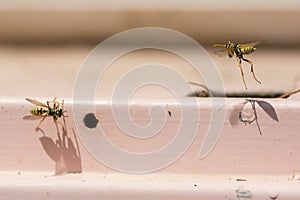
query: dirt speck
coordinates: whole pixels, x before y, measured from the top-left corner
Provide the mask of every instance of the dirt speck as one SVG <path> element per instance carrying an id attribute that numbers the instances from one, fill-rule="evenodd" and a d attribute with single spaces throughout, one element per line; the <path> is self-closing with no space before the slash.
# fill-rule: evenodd
<path id="1" fill-rule="evenodd" d="M 247 179 L 237 178 L 236 181 L 247 181 Z"/>

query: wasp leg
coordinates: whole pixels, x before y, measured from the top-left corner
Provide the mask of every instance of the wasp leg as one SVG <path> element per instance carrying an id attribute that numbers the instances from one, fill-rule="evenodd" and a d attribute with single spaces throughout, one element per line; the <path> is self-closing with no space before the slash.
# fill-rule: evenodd
<path id="1" fill-rule="evenodd" d="M 286 93 L 278 97 L 279 98 L 285 98 L 289 97 L 289 96 L 297 93 L 300 92 L 300 89 L 298 89 L 298 90 Z"/>
<path id="2" fill-rule="evenodd" d="M 244 73 L 243 72 L 241 58 L 237 57 L 238 65 L 239 66 L 242 77 L 243 82 L 245 87 L 246 90 L 247 88 L 247 87 L 244 77 Z"/>
<path id="3" fill-rule="evenodd" d="M 62 104 L 61 102 L 62 108 L 61 106 L 62 110 L 64 110 L 64 100 L 62 98 Z M 67 111 L 63 111 L 63 118 L 64 117 L 69 117 L 66 115 L 64 115 L 64 113 L 67 113 Z"/>
<path id="4" fill-rule="evenodd" d="M 70 116 L 64 114 L 67 113 L 67 111 L 63 111 L 63 117 L 68 117 Z"/>
<path id="5" fill-rule="evenodd" d="M 54 97 L 53 100 L 49 101 L 47 101 L 47 104 L 54 103 L 56 102 L 56 97 Z"/>
<path id="6" fill-rule="evenodd" d="M 63 124 L 63 122 L 62 124 L 59 120 L 58 122 L 58 118 L 53 118 L 54 123 L 59 124 L 61 125 L 63 130 L 65 130 L 65 128 Z"/>
<path id="7" fill-rule="evenodd" d="M 40 121 L 38 125 L 35 129 L 35 131 L 37 131 L 41 128 L 39 128 L 42 122 L 46 119 L 47 115 L 43 116 L 43 117 Z"/>
<path id="8" fill-rule="evenodd" d="M 261 84 L 261 81 L 258 80 L 255 75 L 253 66 L 253 62 L 249 60 L 244 58 L 245 57 L 242 57 L 242 61 L 243 59 L 244 61 L 249 63 L 251 67 L 251 71 L 250 71 L 252 74 L 254 79 L 260 84 Z"/>
<path id="9" fill-rule="evenodd" d="M 56 97 L 54 97 L 52 101 L 48 101 L 51 102 L 56 102 Z"/>
<path id="10" fill-rule="evenodd" d="M 54 97 L 53 100 L 49 101 L 46 101 L 48 108 L 50 108 L 50 103 L 53 103 L 54 107 L 60 104 L 56 101 L 56 97 Z"/>

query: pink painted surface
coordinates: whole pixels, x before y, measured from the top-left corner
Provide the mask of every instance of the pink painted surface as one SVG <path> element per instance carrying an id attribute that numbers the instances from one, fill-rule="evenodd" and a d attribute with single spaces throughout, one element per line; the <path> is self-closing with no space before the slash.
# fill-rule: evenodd
<path id="1" fill-rule="evenodd" d="M 282 179 L 281 177 L 271 178 L 244 177 L 248 181 L 237 181 L 236 177 L 232 178 L 225 176 L 213 177 L 215 176 L 183 175 L 145 175 L 141 176 L 118 174 L 106 174 L 98 173 L 96 174 L 84 174 L 75 175 L 71 174 L 63 176 L 47 177 L 40 175 L 25 174 L 21 175 L 1 175 L 0 188 L 3 190 L 0 193 L 0 199 L 19 199 L 25 196 L 31 199 L 64 199 L 66 198 L 73 199 L 140 199 L 144 198 L 151 199 L 209 199 L 238 199 L 238 197 L 247 197 L 244 199 L 281 199 L 298 200 L 300 195 L 299 186 L 299 182 Z"/>
<path id="2" fill-rule="evenodd" d="M 256 123 L 248 124 L 239 121 L 238 112 L 242 112 L 252 116 L 253 112 L 250 105 L 240 108 L 245 99 L 227 99 L 226 111 L 227 115 L 221 136 L 213 151 L 205 158 L 200 160 L 198 154 L 209 124 L 211 114 L 209 98 L 198 100 L 200 115 L 198 132 L 193 144 L 177 162 L 156 173 L 215 174 L 284 175 L 289 176 L 293 173 L 300 171 L 300 150 L 298 144 L 300 138 L 299 131 L 299 122 L 300 110 L 298 100 L 282 100 L 276 99 L 262 100 L 272 105 L 279 120 L 274 120 L 261 108 L 257 105 L 257 111 L 258 121 L 262 134 L 260 134 Z M 27 121 L 22 119 L 33 106 L 21 99 L 17 101 L 1 101 L 1 116 L 0 157 L 6 161 L 1 163 L 0 170 L 21 172 L 32 171 L 44 171 L 45 174 L 70 172 L 115 172 L 104 166 L 90 155 L 82 145 L 77 135 L 72 116 L 72 111 L 69 102 L 66 102 L 65 109 L 69 112 L 66 120 L 67 130 L 64 135 L 59 126 L 59 135 L 51 118 L 45 120 L 41 127 L 44 133 L 33 131 L 39 121 Z M 146 140 L 137 140 L 125 135 L 115 124 L 108 102 L 100 102 L 96 106 L 96 117 L 101 120 L 99 125 L 110 140 L 115 144 L 123 149 L 134 152 L 150 152 L 164 146 L 175 136 L 180 120 L 180 114 L 178 104 L 171 105 L 170 102 L 161 102 L 161 106 L 172 113 L 172 117 L 166 117 L 166 125 L 157 136 Z M 137 100 L 128 107 L 135 123 L 142 125 L 149 123 L 148 110 L 153 104 L 154 100 L 147 100 L 140 104 Z"/>
<path id="3" fill-rule="evenodd" d="M 255 123 L 245 125 L 239 121 L 238 112 L 242 111 L 251 115 L 251 107 L 240 108 L 245 99 L 227 99 L 226 106 L 226 119 L 221 137 L 213 150 L 206 158 L 199 160 L 198 153 L 209 123 L 210 113 L 210 98 L 199 98 L 198 102 L 199 106 L 194 108 L 201 112 L 197 136 L 188 151 L 176 162 L 170 166 L 154 173 L 140 175 L 124 174 L 108 168 L 96 160 L 82 145 L 77 135 L 72 116 L 72 109 L 69 100 L 65 106 L 69 116 L 66 120 L 67 129 L 65 137 L 60 128 L 58 134 L 52 119 L 46 119 L 41 127 L 45 134 L 34 132 L 37 121 L 26 121 L 22 118 L 32 106 L 23 99 L 18 99 L 14 101 L 1 101 L 1 115 L 0 156 L 2 160 L 0 167 L 0 199 L 18 199 L 24 196 L 33 199 L 47 198 L 54 199 L 60 199 L 64 197 L 75 199 L 87 198 L 92 199 L 106 198 L 119 199 L 138 199 L 142 198 L 155 199 L 159 198 L 170 199 L 221 199 L 241 197 L 246 197 L 254 199 L 273 198 L 278 197 L 286 199 L 300 199 L 300 183 L 298 177 L 300 175 L 299 122 L 300 113 L 299 100 L 259 99 L 269 103 L 274 109 L 279 121 L 274 121 L 264 110 L 257 106 L 257 113 L 262 135 L 259 134 L 258 129 Z M 172 113 L 171 117 L 167 116 L 166 125 L 159 135 L 147 141 L 135 141 L 121 133 L 113 121 L 110 104 L 100 100 L 96 106 L 97 116 L 101 120 L 99 124 L 107 135 L 114 143 L 127 150 L 141 152 L 146 152 L 157 148 L 165 144 L 174 136 L 180 119 L 178 104 L 171 101 L 161 101 L 160 105 Z M 137 99 L 128 107 L 134 121 L 142 125 L 150 121 L 147 115 L 149 107 L 158 102 L 149 99 L 142 102 Z M 55 143 L 60 143 L 60 149 Z"/>

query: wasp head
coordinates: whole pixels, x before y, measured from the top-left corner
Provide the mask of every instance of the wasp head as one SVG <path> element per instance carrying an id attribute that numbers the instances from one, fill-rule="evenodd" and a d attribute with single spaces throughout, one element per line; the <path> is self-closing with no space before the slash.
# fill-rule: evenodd
<path id="1" fill-rule="evenodd" d="M 62 109 L 58 109 L 57 111 L 56 109 L 56 114 L 58 117 L 62 117 L 64 112 Z"/>

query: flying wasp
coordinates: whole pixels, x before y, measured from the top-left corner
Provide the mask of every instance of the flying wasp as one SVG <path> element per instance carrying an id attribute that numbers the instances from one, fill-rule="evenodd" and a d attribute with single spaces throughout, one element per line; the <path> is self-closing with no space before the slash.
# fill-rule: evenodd
<path id="1" fill-rule="evenodd" d="M 56 97 L 53 97 L 55 98 L 51 101 L 46 101 L 46 104 L 43 103 L 37 100 L 34 100 L 29 98 L 25 98 L 27 101 L 35 105 L 40 106 L 38 107 L 32 108 L 30 111 L 31 115 L 24 116 L 23 119 L 28 120 L 34 120 L 41 119 L 38 125 L 35 129 L 37 131 L 39 128 L 42 122 L 48 117 L 53 117 L 53 121 L 57 124 L 57 123 L 61 124 L 64 129 L 64 127 L 62 123 L 57 120 L 62 117 L 68 117 L 63 114 L 68 111 L 64 111 L 64 100 L 62 100 L 61 106 L 60 108 L 60 104 L 57 100 L 56 102 Z M 52 107 L 49 105 L 52 104 Z"/>
<path id="2" fill-rule="evenodd" d="M 219 56 L 224 56 L 228 55 L 231 59 L 234 55 L 237 59 L 239 68 L 240 68 L 241 73 L 244 85 L 247 90 L 247 86 L 244 77 L 244 75 L 242 67 L 242 60 L 250 64 L 251 68 L 251 71 L 250 71 L 252 74 L 254 79 L 260 84 L 261 84 L 261 81 L 258 80 L 255 75 L 253 67 L 253 63 L 252 61 L 245 58 L 244 57 L 245 54 L 249 54 L 255 51 L 257 49 L 254 47 L 260 43 L 260 41 L 257 41 L 245 44 L 240 44 L 233 42 L 229 41 L 228 44 L 215 44 L 212 46 L 217 47 L 224 47 L 227 49 L 223 50 L 215 51 L 214 53 Z"/>

